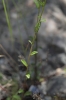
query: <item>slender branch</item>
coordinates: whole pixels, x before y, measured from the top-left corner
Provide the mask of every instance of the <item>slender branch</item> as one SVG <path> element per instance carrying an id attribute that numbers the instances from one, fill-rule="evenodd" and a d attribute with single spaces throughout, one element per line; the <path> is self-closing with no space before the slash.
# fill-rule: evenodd
<path id="1" fill-rule="evenodd" d="M 30 55 L 32 51 L 34 44 L 36 37 L 36 36 L 38 32 L 35 32 L 32 44 L 30 50 L 28 58 L 28 64 L 29 66 L 30 56 Z M 38 17 L 40 13 L 41 15 L 42 16 L 44 9 L 44 7 L 42 7 L 42 11 L 41 14 L 39 11 L 38 15 Z M 40 16 L 39 21 L 37 18 L 37 24 L 39 22 L 41 25 L 41 18 Z M 39 26 L 38 30 L 39 32 L 39 28 L 40 28 Z"/>

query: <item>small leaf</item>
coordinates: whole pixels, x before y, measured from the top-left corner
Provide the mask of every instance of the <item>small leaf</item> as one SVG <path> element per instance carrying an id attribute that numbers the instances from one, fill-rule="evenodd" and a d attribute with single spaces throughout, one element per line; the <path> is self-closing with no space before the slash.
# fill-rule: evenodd
<path id="1" fill-rule="evenodd" d="M 29 40 L 29 43 L 32 44 L 31 40 Z"/>
<path id="2" fill-rule="evenodd" d="M 26 74 L 26 76 L 29 80 L 30 77 L 30 74 L 28 74 L 30 73 Z"/>
<path id="3" fill-rule="evenodd" d="M 19 96 L 15 94 L 13 97 L 13 99 L 17 100 L 21 100 L 20 96 Z"/>
<path id="4" fill-rule="evenodd" d="M 24 64 L 23 65 L 27 67 L 28 66 L 27 62 L 23 59 L 20 61 Z"/>
<path id="5" fill-rule="evenodd" d="M 23 93 L 24 92 L 23 89 L 21 89 L 17 92 L 19 93 Z"/>
<path id="6" fill-rule="evenodd" d="M 38 52 L 37 51 L 34 51 L 30 54 L 31 56 L 37 54 Z"/>
<path id="7" fill-rule="evenodd" d="M 41 22 L 46 22 L 46 19 L 41 19 Z"/>
<path id="8" fill-rule="evenodd" d="M 26 96 L 31 95 L 31 93 L 32 92 L 28 91 L 23 95 Z"/>
<path id="9" fill-rule="evenodd" d="M 37 8 L 41 7 L 40 6 L 38 0 L 34 0 L 34 2 Z"/>

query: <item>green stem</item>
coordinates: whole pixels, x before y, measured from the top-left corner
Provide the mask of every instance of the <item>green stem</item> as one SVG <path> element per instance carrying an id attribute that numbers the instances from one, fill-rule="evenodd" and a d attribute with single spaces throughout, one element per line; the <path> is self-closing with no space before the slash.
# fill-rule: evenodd
<path id="1" fill-rule="evenodd" d="M 2 0 L 3 5 L 5 14 L 6 16 L 7 23 L 9 28 L 9 31 L 12 39 L 12 43 L 14 41 L 13 36 L 12 27 L 10 23 L 9 17 L 7 11 L 6 5 L 4 0 Z"/>
<path id="2" fill-rule="evenodd" d="M 32 51 L 33 47 L 36 37 L 36 36 L 38 32 L 37 33 L 35 32 L 32 44 L 30 50 L 28 58 L 28 64 L 29 66 L 30 56 L 30 55 Z M 42 16 L 44 9 L 44 7 L 42 7 L 42 9 L 41 16 Z M 40 17 L 39 21 L 37 18 L 37 22 L 38 20 L 40 23 L 41 19 Z M 38 16 L 40 14 L 39 12 Z M 40 28 L 40 27 L 39 26 L 39 28 Z M 39 29 L 38 30 L 39 32 Z"/>

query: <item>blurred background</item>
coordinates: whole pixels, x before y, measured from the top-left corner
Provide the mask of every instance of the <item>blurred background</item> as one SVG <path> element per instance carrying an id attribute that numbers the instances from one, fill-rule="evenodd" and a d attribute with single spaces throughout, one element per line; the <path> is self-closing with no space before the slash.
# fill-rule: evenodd
<path id="1" fill-rule="evenodd" d="M 26 48 L 28 44 L 28 39 L 29 41 L 30 36 L 34 36 L 34 25 L 35 27 L 38 11 L 38 10 L 35 5 L 33 1 L 34 0 L 5 0 L 5 2 L 9 19 L 10 31 L 9 30 L 9 29 L 6 18 L 3 5 L 2 0 L 0 0 L 0 77 L 3 76 L 3 80 L 8 80 L 12 78 L 16 78 L 18 80 L 24 78 L 25 72 L 25 68 L 23 68 L 24 66 L 18 61 L 19 59 L 19 55 L 26 58 L 27 60 L 28 53 L 30 49 L 30 44 L 28 47 L 26 54 L 24 53 Z M 42 23 L 37 36 L 37 41 L 35 42 L 36 48 L 38 51 L 37 57 L 31 57 L 30 63 L 32 64 L 32 67 L 30 67 L 30 71 L 31 77 L 32 78 L 36 71 L 38 78 L 51 77 L 55 74 L 57 77 L 57 74 L 65 74 L 66 72 L 66 0 L 47 0 L 42 18 L 46 19 L 46 21 Z M 64 77 L 58 78 L 56 77 L 53 82 L 59 80 L 59 83 L 56 83 L 56 85 L 57 91 L 60 88 L 57 84 L 60 84 L 63 80 L 62 87 L 63 87 L 60 91 L 64 90 L 66 94 L 66 78 Z M 48 83 L 51 85 L 48 89 L 49 89 L 48 92 L 50 91 L 50 87 L 51 87 L 53 83 L 51 82 Z M 54 91 L 54 92 L 56 92 L 55 88 Z M 51 92 L 52 94 L 53 92 L 53 91 Z M 35 71 L 34 69 L 35 67 Z"/>

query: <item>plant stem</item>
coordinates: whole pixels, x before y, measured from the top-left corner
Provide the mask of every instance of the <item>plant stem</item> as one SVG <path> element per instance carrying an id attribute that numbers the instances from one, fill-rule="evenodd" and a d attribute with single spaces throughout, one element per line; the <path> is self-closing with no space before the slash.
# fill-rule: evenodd
<path id="1" fill-rule="evenodd" d="M 30 50 L 28 58 L 28 64 L 29 66 L 30 56 L 32 55 L 30 55 L 32 51 L 35 40 L 38 33 L 38 32 L 35 32 L 33 39 L 33 40 Z M 40 13 L 37 15 L 39 16 L 39 14 L 42 14 L 40 15 L 42 16 L 44 9 L 44 7 L 42 7 L 42 12 Z M 38 20 L 37 18 L 37 23 L 39 21 L 40 23 L 41 19 L 41 16 L 40 19 Z M 37 30 L 39 31 L 39 29 Z M 40 27 L 39 26 L 39 28 L 40 28 Z"/>
<path id="2" fill-rule="evenodd" d="M 12 39 L 12 44 L 14 40 L 13 38 L 12 29 L 9 18 L 7 11 L 7 8 L 4 0 L 2 0 L 3 5 L 5 14 L 6 16 L 6 18 L 9 29 L 10 34 Z"/>

